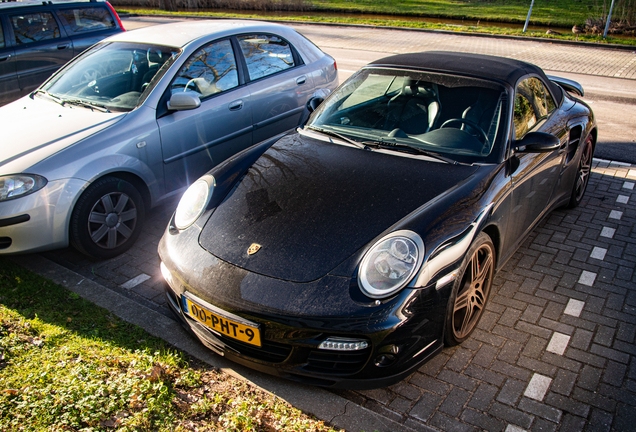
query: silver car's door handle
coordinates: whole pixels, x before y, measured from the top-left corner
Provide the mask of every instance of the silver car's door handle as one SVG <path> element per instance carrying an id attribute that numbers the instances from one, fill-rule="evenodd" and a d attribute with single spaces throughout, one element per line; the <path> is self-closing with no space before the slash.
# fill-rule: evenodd
<path id="1" fill-rule="evenodd" d="M 296 82 L 298 86 L 299 85 L 305 84 L 306 80 L 306 76 L 300 76 L 302 77 L 297 78 Z"/>
<path id="2" fill-rule="evenodd" d="M 69 47 L 69 44 L 59 44 L 57 47 L 58 51 L 59 50 L 65 49 Z"/>
<path id="3" fill-rule="evenodd" d="M 243 105 L 243 101 L 241 100 L 237 100 L 232 102 L 229 104 L 229 110 L 234 111 L 239 110 L 241 109 Z"/>
<path id="4" fill-rule="evenodd" d="M 0 61 L 10 60 L 9 59 L 11 58 L 11 54 L 4 56 L 0 56 Z"/>

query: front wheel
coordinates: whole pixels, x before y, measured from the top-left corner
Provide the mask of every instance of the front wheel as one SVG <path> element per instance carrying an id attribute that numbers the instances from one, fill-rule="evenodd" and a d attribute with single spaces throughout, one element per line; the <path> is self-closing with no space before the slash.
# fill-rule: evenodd
<path id="1" fill-rule="evenodd" d="M 494 274 L 495 260 L 495 248 L 489 236 L 481 232 L 469 250 L 460 273 L 454 284 L 452 293 L 448 304 L 444 337 L 446 345 L 453 346 L 461 343 L 469 337 L 476 327 L 484 311 L 491 289 Z"/>
<path id="2" fill-rule="evenodd" d="M 128 250 L 140 235 L 145 215 L 145 209 L 142 196 L 132 184 L 124 180 L 112 177 L 105 177 L 90 185 L 79 199 L 72 213 L 70 230 L 71 238 L 71 245 L 81 252 L 92 257 L 102 259 L 112 258 Z"/>
<path id="3" fill-rule="evenodd" d="M 585 142 L 582 152 L 577 171 L 575 181 L 568 206 L 568 208 L 575 208 L 581 203 L 588 184 L 591 171 L 593 152 L 592 137 L 588 136 Z"/>

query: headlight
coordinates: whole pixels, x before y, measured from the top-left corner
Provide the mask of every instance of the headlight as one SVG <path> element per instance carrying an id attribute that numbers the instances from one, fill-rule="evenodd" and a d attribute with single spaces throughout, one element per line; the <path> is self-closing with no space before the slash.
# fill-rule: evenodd
<path id="1" fill-rule="evenodd" d="M 42 188 L 47 184 L 47 180 L 42 176 L 31 174 L 16 174 L 14 175 L 0 176 L 0 202 L 21 197 L 22 196 L 32 193 Z"/>
<path id="2" fill-rule="evenodd" d="M 207 205 L 214 189 L 215 183 L 215 178 L 209 175 L 205 175 L 190 186 L 183 195 L 176 210 L 174 219 L 176 227 L 181 230 L 185 229 L 195 222 Z"/>
<path id="3" fill-rule="evenodd" d="M 359 268 L 358 277 L 361 288 L 366 295 L 372 298 L 382 298 L 387 297 L 397 292 L 409 283 L 421 265 L 424 254 L 424 245 L 420 236 L 412 231 L 402 230 L 389 234 L 376 243 L 365 255 Z"/>

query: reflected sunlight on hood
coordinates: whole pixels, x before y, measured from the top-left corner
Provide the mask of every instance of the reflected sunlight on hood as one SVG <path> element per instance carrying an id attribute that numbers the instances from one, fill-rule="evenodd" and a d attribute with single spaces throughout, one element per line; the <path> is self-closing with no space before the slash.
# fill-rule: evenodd
<path id="1" fill-rule="evenodd" d="M 127 113 L 105 113 L 75 106 L 62 106 L 55 102 L 37 97 L 26 96 L 14 102 L 0 108 L 0 117 L 2 121 L 2 142 L 0 146 L 0 168 L 3 173 L 11 173 L 22 172 L 34 164 L 81 140 L 114 124 L 123 118 Z"/>

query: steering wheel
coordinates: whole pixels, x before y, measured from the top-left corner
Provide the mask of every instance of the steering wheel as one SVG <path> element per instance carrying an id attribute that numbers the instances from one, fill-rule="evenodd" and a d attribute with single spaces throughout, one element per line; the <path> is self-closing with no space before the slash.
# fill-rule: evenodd
<path id="1" fill-rule="evenodd" d="M 90 68 L 85 71 L 82 74 L 80 78 L 80 83 L 91 82 L 99 78 L 101 78 L 101 73 L 95 69 L 91 68 Z"/>
<path id="2" fill-rule="evenodd" d="M 483 139 L 485 144 L 489 145 L 490 143 L 486 133 L 479 125 L 472 121 L 464 118 L 455 118 L 445 121 L 439 128 L 449 127 L 447 125 L 454 123 L 459 123 L 463 125 L 459 128 L 462 130 L 464 129 L 464 125 L 478 133 Z"/>

